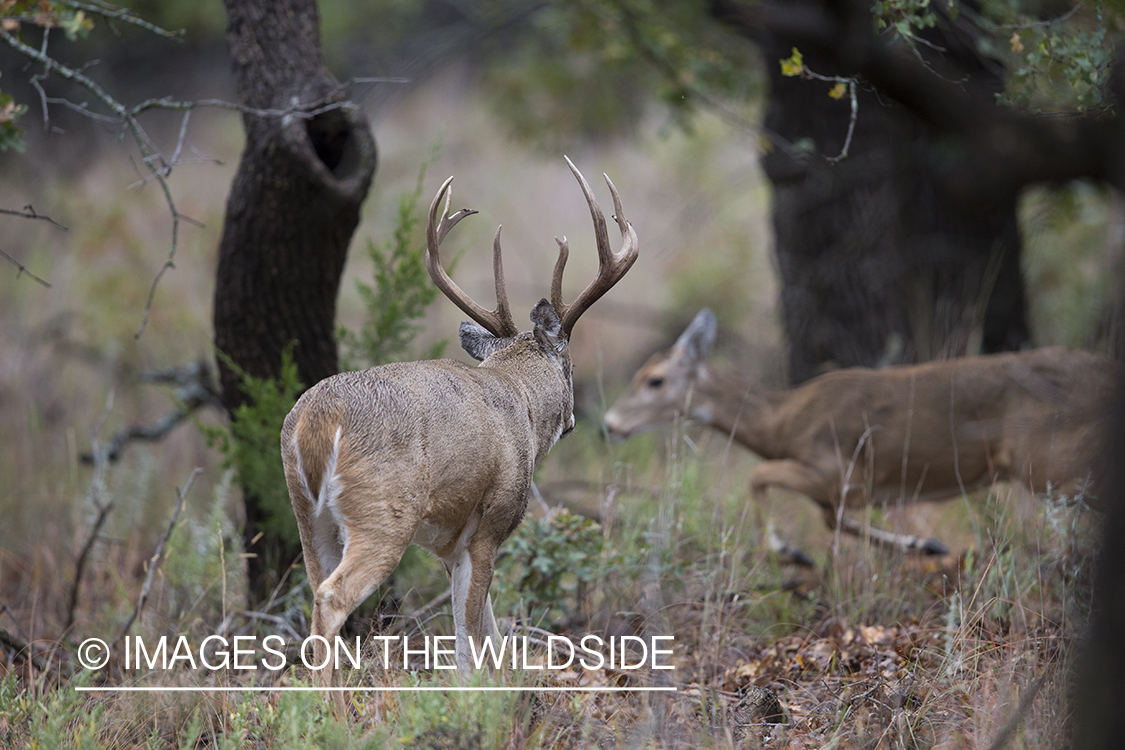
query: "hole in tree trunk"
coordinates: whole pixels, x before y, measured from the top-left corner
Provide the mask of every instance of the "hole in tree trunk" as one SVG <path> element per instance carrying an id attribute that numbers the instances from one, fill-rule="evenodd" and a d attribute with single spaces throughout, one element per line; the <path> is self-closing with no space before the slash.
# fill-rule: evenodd
<path id="1" fill-rule="evenodd" d="M 333 110 L 317 115 L 308 121 L 306 127 L 307 133 L 318 157 L 333 174 L 336 178 L 344 178 L 354 169 L 356 162 L 356 149 L 354 139 L 351 135 L 351 125 L 344 113 L 338 110 Z"/>

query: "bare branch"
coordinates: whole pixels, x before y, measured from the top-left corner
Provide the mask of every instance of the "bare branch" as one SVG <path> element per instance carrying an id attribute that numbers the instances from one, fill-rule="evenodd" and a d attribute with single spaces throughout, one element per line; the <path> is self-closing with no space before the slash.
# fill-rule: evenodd
<path id="1" fill-rule="evenodd" d="M 850 148 L 856 125 L 858 112 L 858 99 L 856 89 L 856 80 L 853 78 L 848 80 L 848 85 L 850 101 L 850 115 L 849 124 L 844 143 L 840 152 L 837 156 L 828 158 L 828 162 L 838 162 L 848 157 Z"/>
<path id="2" fill-rule="evenodd" d="M 86 102 L 76 103 L 64 98 L 54 97 L 44 97 L 44 107 L 48 104 L 56 104 L 64 106 L 84 116 L 97 121 L 113 124 L 117 124 L 121 122 L 120 118 L 114 117 L 91 111 Z M 46 130 L 49 121 L 47 117 L 45 108 L 44 121 Z M 37 82 L 35 84 L 36 88 L 40 88 Z"/>
<path id="3" fill-rule="evenodd" d="M 857 77 L 831 76 L 823 75 L 813 71 L 806 66 L 801 66 L 800 77 L 811 79 L 847 85 L 850 97 L 851 111 L 849 124 L 844 143 L 840 153 L 834 157 L 826 157 L 827 162 L 836 163 L 848 157 L 851 143 L 854 133 L 858 112 L 858 101 L 856 89 Z"/>
<path id="4" fill-rule="evenodd" d="M 22 55 L 44 66 L 43 73 L 33 76 L 32 83 L 40 95 L 44 116 L 44 127 L 49 129 L 48 104 L 60 104 L 92 119 L 121 125 L 128 130 L 136 144 L 148 173 L 132 186 L 139 189 L 154 180 L 159 184 L 172 218 L 171 239 L 168 257 L 153 279 L 140 326 L 134 337 L 139 338 L 147 327 L 157 287 L 167 271 L 175 268 L 180 219 L 195 225 L 199 223 L 181 215 L 177 209 L 167 181 L 183 150 L 190 111 L 198 107 L 212 107 L 232 110 L 261 117 L 279 117 L 292 116 L 301 119 L 310 119 L 329 111 L 354 107 L 353 103 L 337 100 L 339 94 L 355 83 L 406 82 L 401 78 L 373 78 L 349 79 L 314 101 L 296 104 L 287 109 L 259 109 L 217 99 L 194 101 L 176 101 L 169 98 L 149 99 L 129 108 L 114 98 L 81 70 L 64 65 L 47 54 L 48 31 L 44 30 L 42 49 L 36 50 L 0 27 L 0 39 Z M 166 159 L 137 120 L 138 115 L 152 109 L 176 110 L 185 112 L 174 152 L 170 159 Z M 48 97 L 39 82 L 53 72 L 92 93 L 112 114 L 91 111 L 85 103 L 78 104 L 65 99 Z M 162 36 L 177 38 L 174 34 L 139 19 L 129 11 L 98 2 L 92 4 L 68 2 L 69 6 L 102 15 L 109 19 L 126 21 Z"/>
<path id="5" fill-rule="evenodd" d="M 35 213 L 35 209 L 29 204 L 20 211 L 9 208 L 0 208 L 0 214 L 28 219 L 41 219 L 48 223 L 60 228 L 64 232 L 69 230 L 51 217 Z M 28 271 L 26 266 L 4 251 L 0 250 L 0 254 L 19 269 L 16 274 L 17 278 L 25 274 L 32 280 L 37 281 L 49 290 L 52 284 Z"/>
<path id="6" fill-rule="evenodd" d="M 154 422 L 146 425 L 132 425 L 119 429 L 105 446 L 92 444 L 90 452 L 83 454 L 80 459 L 85 463 L 113 462 L 119 459 L 128 443 L 135 441 L 155 442 L 161 439 L 198 409 L 210 405 L 219 406 L 220 402 L 210 369 L 204 361 L 198 361 L 180 367 L 145 375 L 143 381 L 150 383 L 173 383 L 178 386 L 173 395 L 178 404 L 176 408 Z"/>
<path id="7" fill-rule="evenodd" d="M 15 265 L 18 269 L 17 276 L 21 275 L 25 275 L 37 282 L 45 287 L 50 288 L 50 283 L 32 273 L 29 270 L 13 257 L 3 250 L 0 250 L 0 255 Z"/>
<path id="8" fill-rule="evenodd" d="M 310 119 L 330 111 L 352 107 L 352 103 L 336 101 L 337 97 L 351 86 L 358 84 L 389 83 L 408 83 L 411 79 L 398 77 L 367 77 L 365 78 L 351 78 L 339 84 L 323 96 L 310 102 L 298 103 L 284 109 L 251 107 L 243 104 L 219 99 L 207 99 L 191 101 L 174 100 L 169 97 L 148 99 L 134 106 L 129 112 L 135 116 L 152 109 L 181 110 L 188 110 L 202 107 L 224 109 L 262 117 L 282 117 L 291 116 L 300 119 Z"/>
<path id="9" fill-rule="evenodd" d="M 134 335 L 135 339 L 139 339 L 144 332 L 147 326 L 151 312 L 156 291 L 159 283 L 163 276 L 167 271 L 175 268 L 172 258 L 175 254 L 176 250 L 176 237 L 178 226 L 178 215 L 173 214 L 173 245 L 168 259 L 158 272 L 153 280 L 145 306 L 140 327 Z"/>
<path id="10" fill-rule="evenodd" d="M 133 612 L 110 647 L 111 653 L 128 632 L 134 622 L 139 615 L 148 597 L 151 587 L 155 572 L 161 560 L 167 542 L 172 532 L 184 505 L 184 501 L 196 478 L 202 471 L 202 467 L 195 467 L 192 472 L 183 490 L 178 492 L 177 501 L 172 517 L 153 555 L 149 560 L 147 575 L 135 608 Z"/>
<path id="11" fill-rule="evenodd" d="M 0 38 L 18 52 L 31 59 L 44 65 L 47 70 L 55 72 L 64 78 L 77 83 L 93 93 L 100 100 L 123 120 L 129 115 L 126 108 L 109 95 L 100 85 L 80 72 L 60 63 L 42 51 L 26 45 L 0 26 Z"/>
<path id="12" fill-rule="evenodd" d="M 69 631 L 73 624 L 82 580 L 88 558 L 94 544 L 98 537 L 100 530 L 115 504 L 111 501 L 104 504 L 97 504 L 98 514 L 85 543 L 76 562 L 75 571 L 75 578 L 72 588 L 68 606 L 66 623 L 63 629 L 64 634 Z"/>
<path id="13" fill-rule="evenodd" d="M 178 42 L 182 42 L 186 33 L 185 29 L 170 31 L 149 22 L 135 15 L 131 10 L 101 3 L 94 4 L 65 0 L 64 4 L 68 7 L 94 14 L 99 15 L 108 20 L 121 21 L 138 27 L 158 36 Z"/>
<path id="14" fill-rule="evenodd" d="M 69 631 L 73 623 L 83 575 L 89 555 L 103 525 L 114 505 L 112 500 L 103 504 L 100 498 L 103 486 L 106 463 L 103 453 L 99 448 L 98 436 L 112 408 L 114 401 L 114 394 L 112 390 L 107 397 L 106 405 L 101 416 L 91 432 L 91 439 L 95 460 L 94 472 L 91 479 L 88 497 L 93 506 L 98 510 L 98 514 L 88 537 L 81 550 L 76 562 L 75 578 L 70 595 L 65 626 L 63 630 L 64 634 Z"/>
<path id="15" fill-rule="evenodd" d="M 42 657 L 34 653 L 33 647 L 30 642 L 21 640 L 4 629 L 0 629 L 0 644 L 10 650 L 15 654 L 26 654 L 25 658 L 39 671 L 46 671 L 47 665 Z"/>
<path id="16" fill-rule="evenodd" d="M 37 213 L 31 204 L 24 206 L 22 210 L 6 209 L 0 208 L 0 214 L 9 215 L 36 220 L 43 220 L 65 231 L 69 231 L 67 227 L 55 221 L 48 216 Z"/>
<path id="17" fill-rule="evenodd" d="M 176 146 L 170 161 L 171 165 L 177 163 L 185 141 L 189 119 L 191 114 L 191 110 L 186 110 L 183 116 Z"/>
<path id="18" fill-rule="evenodd" d="M 56 72 L 64 78 L 82 86 L 92 93 L 119 118 L 131 133 L 141 154 L 142 160 L 154 175 L 160 185 L 173 218 L 171 245 L 168 260 L 155 279 L 142 324 L 136 336 L 140 336 L 146 326 L 156 285 L 167 269 L 172 267 L 177 247 L 179 220 L 180 216 L 177 210 L 165 177 L 170 171 L 171 167 L 153 146 L 147 135 L 134 116 L 126 107 L 111 96 L 97 83 L 82 73 L 62 64 L 40 51 L 23 43 L 0 27 L 0 38 L 21 54 L 44 65 L 46 70 Z"/>

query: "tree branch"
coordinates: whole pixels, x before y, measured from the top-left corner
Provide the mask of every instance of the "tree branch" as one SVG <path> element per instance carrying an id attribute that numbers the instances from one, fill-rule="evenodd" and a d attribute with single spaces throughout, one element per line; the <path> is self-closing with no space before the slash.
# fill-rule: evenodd
<path id="1" fill-rule="evenodd" d="M 997 106 L 989 92 L 967 90 L 966 86 L 937 76 L 917 59 L 902 52 L 888 40 L 874 36 L 867 6 L 850 0 L 827 2 L 823 8 L 777 3 L 749 6 L 726 0 L 712 0 L 712 15 L 753 39 L 764 29 L 791 44 L 813 50 L 836 63 L 841 70 L 861 76 L 883 94 L 893 98 L 939 132 L 955 137 L 954 149 L 940 156 L 945 188 L 967 205 L 987 206 L 1002 196 L 1010 196 L 1024 186 L 1038 182 L 1058 182 L 1085 177 L 1104 181 L 1125 190 L 1125 141 L 1121 119 L 1084 116 L 1061 118 L 1042 118 Z"/>
<path id="2" fill-rule="evenodd" d="M 6 209 L 0 208 L 0 214 L 10 215 L 29 219 L 46 221 L 64 231 L 68 231 L 67 227 L 55 221 L 48 216 L 36 212 L 32 205 L 29 204 L 24 206 L 22 210 Z"/>
<path id="3" fill-rule="evenodd" d="M 114 395 L 111 390 L 102 414 L 92 431 L 91 437 L 95 456 L 100 457 L 96 461 L 88 495 L 91 502 L 98 511 L 98 515 L 77 559 L 76 564 L 75 578 L 70 595 L 66 621 L 63 629 L 64 637 L 73 624 L 83 575 L 88 558 L 99 532 L 114 504 L 112 500 L 103 504 L 100 499 L 104 478 L 106 462 L 98 449 L 98 436 L 113 406 Z"/>
<path id="4" fill-rule="evenodd" d="M 105 447 L 93 444 L 90 452 L 84 453 L 80 459 L 85 463 L 93 463 L 96 467 L 100 461 L 114 462 L 119 459 L 128 443 L 135 440 L 153 442 L 161 439 L 199 408 L 210 405 L 217 407 L 221 404 L 210 368 L 203 360 L 176 368 L 146 375 L 143 380 L 148 383 L 174 383 L 178 385 L 173 395 L 178 404 L 176 408 L 154 422 L 146 425 L 131 425 L 117 430 Z"/>
<path id="5" fill-rule="evenodd" d="M 67 228 L 47 216 L 38 214 L 31 204 L 24 206 L 22 211 L 0 208 L 0 214 L 45 221 L 65 231 Z M 0 249 L 0 255 L 16 266 L 18 270 L 16 276 L 25 275 L 45 287 L 50 288 L 50 283 L 31 272 L 21 263 L 5 251 Z"/>
<path id="6" fill-rule="evenodd" d="M 185 499 L 196 478 L 202 471 L 202 467 L 195 467 L 192 472 L 183 490 L 178 492 L 177 501 L 172 517 L 153 555 L 149 560 L 148 569 L 141 593 L 133 612 L 108 650 L 113 651 L 125 636 L 140 613 L 148 598 L 155 572 L 161 560 L 167 542 L 174 528 L 183 507 Z"/>
<path id="7" fill-rule="evenodd" d="M 182 42 L 186 33 L 184 29 L 170 31 L 155 25 L 135 15 L 130 9 L 113 6 L 108 4 L 76 2 L 72 0 L 65 0 L 64 4 L 68 7 L 100 16 L 108 20 L 121 21 L 138 27 L 160 37 L 178 42 Z"/>
<path id="8" fill-rule="evenodd" d="M 20 275 L 25 275 L 37 282 L 45 287 L 50 288 L 50 283 L 32 273 L 28 269 L 12 256 L 5 251 L 0 250 L 0 256 L 2 256 L 17 267 L 17 277 Z"/>
<path id="9" fill-rule="evenodd" d="M 349 79 L 313 102 L 295 104 L 288 109 L 259 109 L 215 99 L 197 101 L 174 101 L 169 98 L 149 99 L 129 108 L 110 95 L 97 83 L 82 72 L 60 63 L 46 53 L 48 30 L 44 28 L 43 49 L 36 49 L 24 43 L 1 27 L 0 38 L 21 55 L 44 66 L 44 73 L 35 77 L 34 84 L 40 93 L 44 111 L 44 124 L 47 125 L 47 103 L 60 103 L 94 119 L 121 123 L 131 135 L 150 174 L 142 176 L 139 187 L 154 179 L 158 183 L 172 217 L 171 243 L 168 257 L 155 276 L 145 305 L 141 324 L 134 338 L 139 338 L 146 329 L 158 285 L 165 273 L 175 267 L 180 219 L 189 220 L 177 210 L 167 179 L 176 163 L 186 134 L 187 118 L 183 123 L 174 156 L 166 159 L 137 120 L 138 115 L 151 109 L 168 109 L 186 111 L 199 107 L 217 107 L 265 117 L 293 116 L 302 119 L 310 119 L 331 110 L 354 107 L 350 102 L 335 101 L 338 94 L 349 86 L 361 80 L 366 83 L 400 81 L 388 78 Z M 64 100 L 48 99 L 38 82 L 52 72 L 84 88 L 91 93 L 111 112 L 110 116 L 90 111 L 87 107 Z M 147 27 L 151 25 L 141 21 L 127 11 L 108 7 L 91 11 Z M 162 35 L 170 33 L 154 26 L 149 30 Z"/>

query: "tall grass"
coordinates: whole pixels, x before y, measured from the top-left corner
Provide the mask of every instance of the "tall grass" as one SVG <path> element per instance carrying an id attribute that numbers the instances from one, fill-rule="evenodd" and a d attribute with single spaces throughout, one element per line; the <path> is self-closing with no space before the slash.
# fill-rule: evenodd
<path id="1" fill-rule="evenodd" d="M 938 560 L 909 557 L 828 532 L 811 501 L 775 492 L 760 509 L 748 501 L 747 480 L 754 461 L 718 436 L 680 425 L 615 445 L 602 444 L 594 423 L 632 366 L 660 342 L 662 329 L 704 300 L 729 310 L 755 374 L 768 378 L 780 360 L 764 189 L 755 177 L 754 154 L 716 121 L 704 119 L 694 139 L 646 132 L 627 145 L 591 147 L 578 158 L 613 176 L 642 241 L 642 260 L 616 290 L 592 309 L 575 335 L 576 378 L 587 416 L 542 467 L 536 481 L 548 507 L 564 503 L 572 515 L 547 518 L 536 501 L 502 561 L 493 590 L 498 614 L 518 633 L 674 635 L 675 672 L 641 674 L 633 680 L 677 687 L 677 693 L 350 693 L 348 721 L 337 720 L 317 693 L 104 694 L 77 692 L 78 686 L 302 686 L 309 678 L 303 666 L 274 672 L 124 670 L 118 663 L 92 674 L 77 668 L 73 650 L 87 637 L 114 638 L 134 609 L 180 486 L 197 464 L 206 468 L 174 529 L 133 634 L 146 639 L 308 633 L 309 593 L 298 570 L 289 571 L 269 604 L 251 612 L 243 587 L 237 494 L 197 430 L 183 427 L 158 446 L 133 446 L 103 474 L 98 498 L 114 506 L 92 543 L 84 575 L 75 582 L 75 563 L 99 516 L 83 451 L 121 425 L 150 420 L 172 406 L 168 392 L 138 384 L 140 372 L 209 354 L 209 282 L 229 172 L 181 172 L 182 209 L 209 227 L 185 229 L 177 271 L 162 282 L 148 333 L 132 339 L 166 233 L 158 195 L 105 197 L 105 186 L 132 182 L 128 167 L 100 163 L 60 195 L 56 218 L 83 217 L 64 238 L 22 226 L 11 235 L 55 286 L 47 293 L 0 274 L 0 307 L 12 323 L 0 329 L 0 628 L 0 747 L 457 747 L 727 747 L 758 743 L 774 747 L 986 747 L 1009 726 L 1012 747 L 1049 747 L 1062 742 L 1066 668 L 1087 608 L 1091 516 L 1072 503 L 1022 497 L 1004 485 L 940 505 L 872 510 L 871 523 L 941 538 L 960 554 Z M 476 299 L 492 294 L 484 253 L 496 224 L 504 220 L 513 306 L 543 297 L 553 261 L 551 234 L 572 236 L 572 281 L 577 287 L 593 264 L 588 212 L 566 171 L 500 140 L 482 107 L 451 77 L 405 103 L 379 131 L 384 160 L 360 234 L 385 239 L 395 223 L 395 196 L 414 187 L 434 129 L 453 121 L 431 182 L 456 172 L 459 195 L 487 216 L 465 222 L 459 282 Z M 1090 324 L 1076 300 L 1105 293 L 1098 276 L 1106 251 L 1097 230 L 1105 196 L 1081 195 L 1092 207 L 1076 230 L 1043 233 L 1030 261 L 1036 321 L 1067 313 L 1042 329 L 1042 343 L 1082 342 Z M 450 635 L 445 573 L 432 557 L 411 552 L 382 608 L 352 619 L 350 634 Z M 449 674 L 399 664 L 347 673 L 351 685 L 456 685 Z M 767 518 L 819 563 L 812 573 L 780 563 L 761 544 Z M 765 689 L 781 698 L 788 725 L 738 719 Z M 440 304 L 427 317 L 423 345 L 448 337 L 460 317 Z M 353 328 L 362 314 L 362 295 L 345 282 L 340 318 Z M 622 674 L 554 675 L 557 684 L 620 684 Z M 535 687 L 526 674 L 502 671 L 482 682 Z M 1080 271 L 1047 260 L 1082 245 Z M 354 252 L 349 275 L 366 276 L 372 261 Z M 64 633 L 70 594 L 79 587 L 73 626 Z M 229 137 L 220 158 L 235 163 L 238 138 Z"/>

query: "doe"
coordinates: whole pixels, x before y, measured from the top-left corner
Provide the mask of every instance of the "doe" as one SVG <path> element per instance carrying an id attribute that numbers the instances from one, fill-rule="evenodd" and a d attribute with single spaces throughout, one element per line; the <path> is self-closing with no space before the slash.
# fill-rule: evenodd
<path id="1" fill-rule="evenodd" d="M 707 361 L 717 333 L 713 313 L 702 309 L 670 349 L 656 353 L 634 374 L 631 385 L 604 416 L 605 429 L 616 440 L 678 417 L 691 417 L 726 434 L 764 459 L 750 475 L 751 495 L 760 502 L 770 485 L 808 496 L 820 506 L 829 527 L 905 549 L 942 554 L 948 550 L 939 540 L 896 534 L 870 527 L 844 515 L 844 509 L 876 503 L 930 501 L 953 497 L 997 480 L 1017 482 L 1038 493 L 1051 489 L 1070 496 L 1085 489 L 1099 443 L 1106 404 L 1122 374 L 1122 365 L 1100 354 L 1054 347 L 875 369 L 856 367 L 831 371 L 789 390 L 770 390 L 714 368 Z M 807 564 L 809 559 L 771 536 L 769 542 Z"/>

